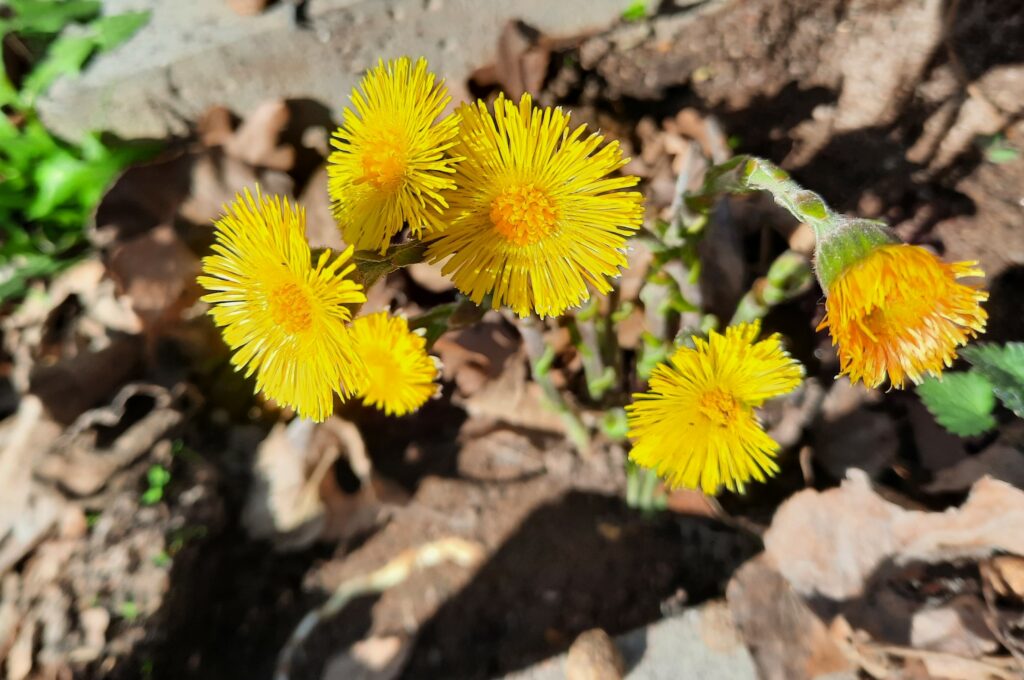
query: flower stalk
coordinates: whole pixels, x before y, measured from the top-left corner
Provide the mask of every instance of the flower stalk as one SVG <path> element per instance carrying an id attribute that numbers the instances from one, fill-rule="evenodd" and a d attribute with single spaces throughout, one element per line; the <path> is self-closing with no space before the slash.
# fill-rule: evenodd
<path id="1" fill-rule="evenodd" d="M 550 368 L 555 356 L 554 350 L 544 339 L 541 321 L 533 316 L 518 320 L 517 326 L 523 339 L 530 365 L 533 379 L 540 385 L 547 407 L 559 416 L 565 426 L 567 435 L 579 453 L 588 455 L 591 443 L 589 431 L 569 404 L 559 389 L 554 385 L 550 373 Z"/>

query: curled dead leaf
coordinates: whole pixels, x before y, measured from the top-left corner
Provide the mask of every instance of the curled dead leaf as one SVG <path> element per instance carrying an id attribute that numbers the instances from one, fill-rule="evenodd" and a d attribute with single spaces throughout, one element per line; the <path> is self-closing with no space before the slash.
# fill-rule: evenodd
<path id="1" fill-rule="evenodd" d="M 1024 491 L 987 477 L 976 482 L 963 506 L 942 513 L 906 510 L 883 499 L 874 492 L 865 473 L 851 469 L 840 487 L 819 492 L 811 489 L 798 492 L 780 507 L 765 535 L 765 551 L 797 592 L 807 596 L 819 595 L 835 600 L 844 600 L 860 596 L 869 575 L 887 560 L 900 564 L 916 561 L 927 563 L 982 558 L 998 552 L 1024 554 L 1024 533 L 1018 529 L 1024 525 Z"/>

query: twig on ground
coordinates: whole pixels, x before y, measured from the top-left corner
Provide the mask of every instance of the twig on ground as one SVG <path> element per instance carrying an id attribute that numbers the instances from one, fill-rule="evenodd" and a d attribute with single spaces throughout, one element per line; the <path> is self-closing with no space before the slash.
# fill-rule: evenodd
<path id="1" fill-rule="evenodd" d="M 479 563 L 485 556 L 485 549 L 479 544 L 455 537 L 448 537 L 406 550 L 377 570 L 351 578 L 341 583 L 327 601 L 304 616 L 280 651 L 274 676 L 275 680 L 289 680 L 292 666 L 296 654 L 303 643 L 319 624 L 335 615 L 355 598 L 367 594 L 380 593 L 405 581 L 412 573 L 449 561 L 467 567 Z"/>

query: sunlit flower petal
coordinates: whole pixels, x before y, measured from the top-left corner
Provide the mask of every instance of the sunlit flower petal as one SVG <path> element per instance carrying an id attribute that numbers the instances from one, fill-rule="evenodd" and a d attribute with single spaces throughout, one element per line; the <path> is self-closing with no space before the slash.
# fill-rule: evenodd
<path id="1" fill-rule="evenodd" d="M 351 97 L 353 109 L 345 108 L 342 126 L 335 132 L 332 144 L 336 149 L 328 159 L 328 186 L 334 213 L 346 242 L 360 249 L 384 251 L 393 237 L 407 224 L 414 236 L 443 231 L 442 211 L 447 206 L 445 192 L 455 187 L 452 177 L 457 159 L 445 153 L 454 145 L 459 124 L 454 114 L 440 118 L 450 98 L 446 89 L 427 68 L 427 62 L 421 58 L 413 64 L 408 57 L 386 62 L 382 62 L 369 71 Z"/>
<path id="2" fill-rule="evenodd" d="M 420 334 L 409 330 L 407 321 L 399 316 L 389 316 L 384 311 L 355 319 L 351 326 L 356 350 L 363 361 L 365 369 L 355 391 L 366 405 L 377 407 L 388 415 L 403 415 L 416 411 L 429 399 L 437 393 L 438 363 L 426 351 L 425 338 Z"/>
<path id="3" fill-rule="evenodd" d="M 712 495 L 722 486 L 740 492 L 751 479 L 762 481 L 779 470 L 774 460 L 779 447 L 765 432 L 754 410 L 767 400 L 796 389 L 803 377 L 802 367 L 784 351 L 777 334 L 755 343 L 759 330 L 759 322 L 727 328 L 724 335 L 711 331 L 708 341 L 694 336 L 694 348 L 680 347 L 667 363 L 657 367 L 651 376 L 649 392 L 634 395 L 634 403 L 628 406 L 629 434 L 634 443 L 629 458 L 639 465 L 655 469 L 669 487 L 699 488 Z"/>
<path id="4" fill-rule="evenodd" d="M 838 347 L 841 374 L 847 374 L 853 382 L 862 381 L 869 387 L 877 387 L 888 377 L 893 387 L 902 388 L 908 380 L 919 384 L 926 374 L 939 375 L 956 357 L 956 349 L 985 330 L 987 314 L 980 304 L 988 298 L 987 292 L 958 282 L 959 278 L 984 276 L 974 262 L 945 263 L 924 248 L 905 244 L 891 244 L 877 247 L 841 271 L 827 287 L 826 314 L 818 329 L 829 328 L 834 346 Z"/>
<path id="5" fill-rule="evenodd" d="M 627 162 L 615 141 L 603 146 L 602 135 L 585 135 L 585 126 L 569 129 L 569 116 L 558 108 L 535 108 L 529 95 L 523 95 L 518 105 L 499 96 L 492 116 L 483 102 L 459 107 L 461 134 L 453 153 L 466 158 L 457 167 L 456 190 L 449 195 L 448 228 L 430 244 L 428 260 L 444 263 L 441 271 L 452 279 L 456 287 L 478 304 L 490 293 L 494 309 L 506 304 L 518 315 L 556 316 L 589 298 L 588 284 L 603 294 L 611 290 L 610 278 L 617 276 L 625 265 L 625 240 L 640 226 L 643 215 L 640 193 L 624 190 L 637 184 L 637 177 L 608 177 Z"/>
<path id="6" fill-rule="evenodd" d="M 210 292 L 201 299 L 212 304 L 210 312 L 216 324 L 223 327 L 223 338 L 234 352 L 231 362 L 248 376 L 256 374 L 256 389 L 283 405 L 294 408 L 300 415 L 321 421 L 333 412 L 334 393 L 347 397 L 362 367 L 345 324 L 352 316 L 347 306 L 366 301 L 360 285 L 346 278 L 353 268 L 348 262 L 352 248 L 336 256 L 326 250 L 313 265 L 309 246 L 305 238 L 304 211 L 280 198 L 246 192 L 227 208 L 227 213 L 215 223 L 214 254 L 204 258 L 199 283 Z"/>

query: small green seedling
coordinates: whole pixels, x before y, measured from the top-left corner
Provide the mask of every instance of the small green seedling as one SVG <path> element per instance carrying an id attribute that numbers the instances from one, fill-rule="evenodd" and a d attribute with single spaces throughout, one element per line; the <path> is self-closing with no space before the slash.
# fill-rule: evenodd
<path id="1" fill-rule="evenodd" d="M 140 615 L 140 611 L 137 604 L 132 600 L 126 600 L 120 605 L 119 612 L 120 616 L 126 621 L 131 622 L 137 619 Z"/>
<path id="2" fill-rule="evenodd" d="M 147 505 L 154 505 L 163 500 L 165 488 L 170 481 L 171 477 L 170 473 L 166 468 L 161 465 L 154 465 L 149 470 L 147 474 L 148 487 L 141 497 L 142 504 Z"/>
<path id="3" fill-rule="evenodd" d="M 622 11 L 621 18 L 627 22 L 635 22 L 640 21 L 647 17 L 648 13 L 648 0 L 634 0 Z"/>
<path id="4" fill-rule="evenodd" d="M 984 156 L 987 161 L 994 164 L 1003 164 L 1011 162 L 1017 159 L 1020 155 L 1020 151 L 1015 147 L 1009 143 L 1003 135 L 999 134 L 988 137 L 984 137 L 981 144 Z"/>

